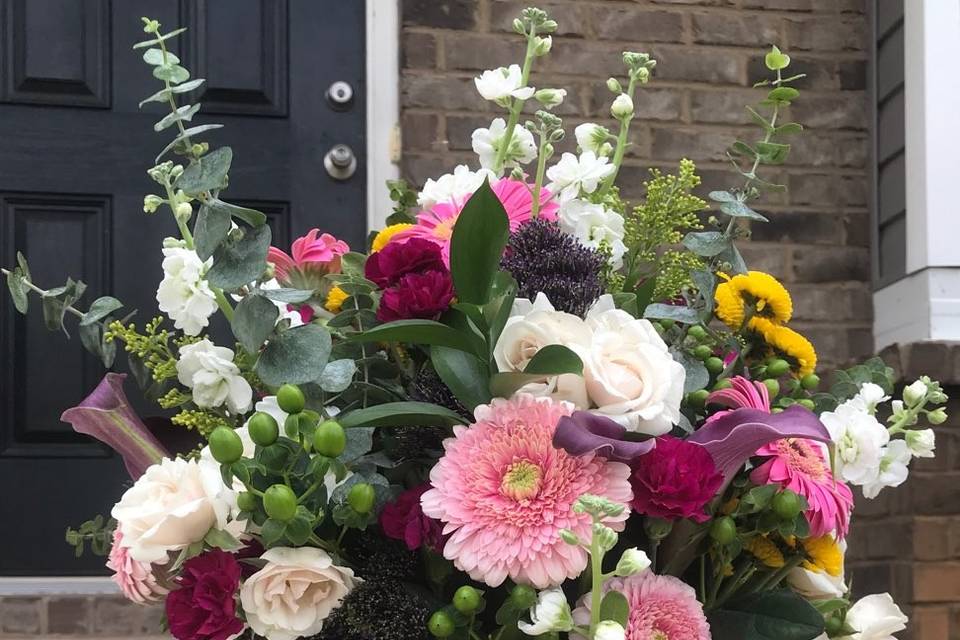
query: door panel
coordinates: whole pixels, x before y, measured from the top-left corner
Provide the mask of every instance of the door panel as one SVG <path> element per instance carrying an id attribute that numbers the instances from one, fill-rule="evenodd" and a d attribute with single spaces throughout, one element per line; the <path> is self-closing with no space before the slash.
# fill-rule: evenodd
<path id="1" fill-rule="evenodd" d="M 151 104 L 145 112 L 136 108 L 139 101 L 160 87 L 131 45 L 144 37 L 139 16 L 157 17 L 167 31 L 181 25 L 191 29 L 171 45 L 195 76 L 209 79 L 193 98 L 204 104 L 194 123 L 222 122 L 226 127 L 204 138 L 214 147 L 228 143 L 235 151 L 227 200 L 266 212 L 278 247 L 312 227 L 320 227 L 358 247 L 366 232 L 363 157 L 355 177 L 342 183 L 327 177 L 322 157 L 334 144 L 346 143 L 359 153 L 364 142 L 364 3 L 323 0 L 0 0 L 0 264 L 12 265 L 17 249 L 25 252 L 38 285 L 48 288 L 62 284 L 69 275 L 89 285 L 81 305 L 110 292 L 136 310 L 141 324 L 156 315 L 155 290 L 159 282 L 162 238 L 177 233 L 170 213 L 143 214 L 143 195 L 157 191 L 145 172 L 171 135 L 153 133 L 152 124 L 164 113 L 162 105 Z M 5 491 L 0 507 L 0 575 L 62 575 L 103 573 L 103 560 L 89 556 L 77 562 L 63 540 L 64 528 L 107 511 L 130 483 L 118 458 L 97 443 L 75 433 L 58 416 L 90 392 L 104 373 L 96 360 L 84 352 L 77 338 L 46 332 L 35 296 L 28 317 L 17 315 L 5 291 L 0 296 L 0 482 Z M 346 112 L 333 111 L 324 98 L 328 85 L 342 79 L 353 85 L 355 101 Z M 134 401 L 140 409 L 158 415 L 160 409 Z M 126 389 L 132 400 L 138 395 L 131 379 Z"/>

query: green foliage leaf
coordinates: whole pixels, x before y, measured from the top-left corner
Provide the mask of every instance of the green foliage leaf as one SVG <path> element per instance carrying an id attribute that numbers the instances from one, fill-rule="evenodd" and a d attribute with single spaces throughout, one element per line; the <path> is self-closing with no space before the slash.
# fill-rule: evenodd
<path id="1" fill-rule="evenodd" d="M 310 299 L 313 295 L 313 290 L 304 290 L 289 288 L 282 288 L 278 289 L 260 289 L 259 293 L 264 296 L 277 302 L 292 304 L 300 303 Z"/>
<path id="2" fill-rule="evenodd" d="M 787 588 L 749 596 L 727 604 L 724 608 L 712 611 L 708 614 L 712 637 L 716 640 L 812 640 L 824 632 L 824 618 L 809 602 Z"/>
<path id="3" fill-rule="evenodd" d="M 158 102 L 167 103 L 171 95 L 186 93 L 200 87 L 206 79 L 198 78 L 181 84 L 162 89 L 143 100 L 139 103 L 138 107 L 141 108 L 146 104 L 150 102 Z"/>
<path id="4" fill-rule="evenodd" d="M 747 272 L 747 267 L 743 258 L 735 244 L 731 244 L 729 250 L 725 251 L 718 255 L 718 259 L 722 262 L 731 265 L 727 272 L 730 274 L 738 274 Z"/>
<path id="5" fill-rule="evenodd" d="M 329 357 L 332 342 L 330 334 L 326 329 L 314 324 L 308 324 L 285 331 L 269 342 L 259 357 L 255 366 L 255 371 L 264 383 L 270 386 L 277 387 L 283 384 L 300 384 L 316 381 L 322 375 Z"/>
<path id="6" fill-rule="evenodd" d="M 100 359 L 105 368 L 110 368 L 114 362 L 117 350 L 115 341 L 108 341 L 104 340 L 103 328 L 96 323 L 86 325 L 81 324 L 78 329 L 79 336 L 82 344 L 86 350 Z"/>
<path id="7" fill-rule="evenodd" d="M 176 187 L 182 190 L 189 195 L 196 196 L 208 191 L 216 190 L 223 187 L 232 162 L 232 148 L 224 146 L 214 150 L 196 160 L 186 167 L 176 183 Z"/>
<path id="8" fill-rule="evenodd" d="M 472 411 L 477 405 L 489 403 L 490 398 L 488 384 L 490 372 L 486 363 L 470 353 L 461 350 L 440 346 L 435 346 L 430 349 L 431 361 L 435 370 L 441 379 L 463 405 Z"/>
<path id="9" fill-rule="evenodd" d="M 266 269 L 266 258 L 271 239 L 271 231 L 269 226 L 243 229 L 241 234 L 233 231 L 217 249 L 214 255 L 214 262 L 207 274 L 209 284 L 223 289 L 232 290 L 256 280 Z M 234 235 L 242 235 L 237 240 Z"/>
<path id="10" fill-rule="evenodd" d="M 712 201 L 720 203 L 727 202 L 733 202 L 738 201 L 737 196 L 727 191 L 713 191 L 708 194 L 708 196 Z"/>
<path id="11" fill-rule="evenodd" d="M 776 71 L 784 69 L 790 64 L 790 57 L 782 52 L 776 45 L 771 47 L 771 51 L 765 55 L 765 64 L 768 69 L 772 71 Z"/>
<path id="12" fill-rule="evenodd" d="M 253 354 L 257 353 L 274 330 L 279 311 L 274 303 L 260 295 L 249 295 L 242 299 L 235 310 L 231 325 L 234 336 L 247 352 Z"/>
<path id="13" fill-rule="evenodd" d="M 134 44 L 132 48 L 135 49 L 150 47 L 157 45 L 162 41 L 166 41 L 173 38 L 186 31 L 187 31 L 187 28 L 178 28 L 168 33 L 150 40 L 141 41 Z"/>
<path id="14" fill-rule="evenodd" d="M 143 57 L 144 62 L 150 65 L 155 66 L 166 64 L 178 64 L 180 61 L 179 57 L 172 52 L 168 51 L 164 54 L 164 50 L 157 48 L 151 48 L 144 52 Z"/>
<path id="15" fill-rule="evenodd" d="M 29 307 L 28 290 L 25 284 L 25 278 L 23 273 L 19 268 L 15 268 L 6 275 L 7 285 L 16 310 L 22 314 L 26 314 Z"/>
<path id="16" fill-rule="evenodd" d="M 350 386 L 357 371 L 357 367 L 355 361 L 351 359 L 338 359 L 327 364 L 317 382 L 322 389 L 329 393 L 340 393 Z"/>
<path id="17" fill-rule="evenodd" d="M 764 222 L 768 222 L 767 218 L 753 210 L 741 201 L 734 201 L 721 203 L 719 208 L 721 212 L 729 216 L 734 217 L 747 218 Z"/>
<path id="18" fill-rule="evenodd" d="M 238 550 L 244 545 L 228 531 L 214 528 L 209 531 L 204 538 L 204 542 L 211 547 L 216 547 L 228 552 Z"/>
<path id="19" fill-rule="evenodd" d="M 353 410 L 340 415 L 337 419 L 344 428 L 398 426 L 434 426 L 463 424 L 464 420 L 462 416 L 444 407 L 424 402 L 402 401 L 386 403 L 370 407 Z"/>
<path id="20" fill-rule="evenodd" d="M 569 348 L 561 345 L 548 345 L 541 348 L 528 363 L 524 370 L 525 374 L 537 375 L 582 374 L 583 368 L 583 363 L 580 357 Z"/>
<path id="21" fill-rule="evenodd" d="M 154 67 L 153 74 L 157 79 L 169 82 L 172 84 L 178 84 L 187 81 L 190 77 L 189 71 L 180 65 L 174 64 L 167 64 Z"/>
<path id="22" fill-rule="evenodd" d="M 509 236 L 509 223 L 505 210 L 486 180 L 468 200 L 457 219 L 451 239 L 451 273 L 458 299 L 462 302 L 483 305 L 489 301 L 495 277 L 499 270 L 499 264 Z"/>
<path id="23" fill-rule="evenodd" d="M 212 203 L 202 205 L 198 214 L 193 230 L 194 236 L 195 249 L 200 259 L 205 260 L 211 257 L 230 231 L 231 227 L 231 218 L 229 212 L 226 208 L 217 206 L 217 200 Z"/>
<path id="24" fill-rule="evenodd" d="M 660 303 L 655 303 L 647 306 L 644 313 L 644 318 L 651 319 L 660 319 L 673 320 L 685 324 L 694 324 L 699 323 L 699 315 L 695 309 L 685 306 L 671 305 Z"/>
<path id="25" fill-rule="evenodd" d="M 752 147 L 741 141 L 737 140 L 731 146 L 731 154 L 746 156 L 750 158 L 756 157 L 757 153 Z"/>
<path id="26" fill-rule="evenodd" d="M 684 385 L 684 393 L 689 393 L 700 389 L 704 389 L 709 383 L 710 376 L 703 362 L 685 351 L 679 350 L 671 349 L 671 354 L 675 361 L 679 362 L 684 368 L 685 372 Z"/>
<path id="27" fill-rule="evenodd" d="M 69 333 L 63 323 L 66 309 L 79 299 L 83 294 L 86 288 L 85 283 L 68 278 L 67 282 L 64 286 L 49 290 L 43 295 L 41 302 L 44 320 L 47 329 L 53 331 L 61 328 L 69 338 Z"/>
<path id="28" fill-rule="evenodd" d="M 258 227 L 264 225 L 267 220 L 266 215 L 259 211 L 230 203 L 218 199 L 214 199 L 208 204 L 226 209 L 232 217 L 242 221 L 252 227 Z"/>
<path id="29" fill-rule="evenodd" d="M 161 120 L 154 124 L 154 131 L 159 132 L 171 126 L 179 121 L 190 121 L 194 115 L 200 110 L 200 104 L 186 105 L 177 108 L 177 110 L 166 115 Z"/>
<path id="30" fill-rule="evenodd" d="M 483 315 L 488 327 L 488 345 L 495 345 L 510 315 L 517 292 L 517 283 L 510 273 L 501 271 L 494 278 L 493 294 L 490 300 L 482 308 Z"/>
<path id="31" fill-rule="evenodd" d="M 469 352 L 474 352 L 475 344 L 471 337 L 463 332 L 436 321 L 414 319 L 396 321 L 381 325 L 350 336 L 349 340 L 355 342 L 399 342 L 437 346 L 442 346 Z"/>
<path id="32" fill-rule="evenodd" d="M 780 86 L 773 89 L 767 94 L 766 102 L 769 102 L 784 105 L 788 105 L 799 96 L 799 91 L 792 87 Z"/>
<path id="33" fill-rule="evenodd" d="M 223 124 L 205 124 L 189 128 L 179 135 L 161 151 L 155 159 L 155 163 L 159 163 L 162 157 L 182 143 L 185 143 L 187 139 L 208 131 L 222 128 Z"/>
<path id="34" fill-rule="evenodd" d="M 616 622 L 626 629 L 629 612 L 629 605 L 625 596 L 620 591 L 609 591 L 604 596 L 601 602 L 600 615 L 600 620 L 611 620 Z"/>
<path id="35" fill-rule="evenodd" d="M 789 153 L 790 145 L 788 144 L 769 142 L 757 142 L 757 150 L 762 162 L 773 165 L 782 164 L 786 159 Z"/>
<path id="36" fill-rule="evenodd" d="M 109 315 L 111 313 L 123 307 L 123 303 L 111 296 L 103 296 L 95 300 L 90 306 L 84 316 L 80 321 L 80 326 L 86 326 L 97 322 Z"/>
<path id="37" fill-rule="evenodd" d="M 803 131 L 803 126 L 797 123 L 790 122 L 779 126 L 774 129 L 774 135 L 782 136 L 789 135 L 798 134 Z"/>
<path id="38" fill-rule="evenodd" d="M 705 231 L 703 232 L 690 232 L 683 239 L 682 244 L 689 250 L 698 255 L 706 257 L 712 257 L 724 251 L 731 243 L 731 239 L 723 233 L 716 231 Z"/>

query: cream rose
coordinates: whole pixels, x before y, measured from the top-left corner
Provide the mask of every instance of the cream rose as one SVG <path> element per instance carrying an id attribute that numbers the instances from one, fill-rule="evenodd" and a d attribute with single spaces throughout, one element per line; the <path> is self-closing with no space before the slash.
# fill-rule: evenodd
<path id="1" fill-rule="evenodd" d="M 204 538 L 211 528 L 226 526 L 231 509 L 232 491 L 223 484 L 218 465 L 195 461 L 163 459 L 160 463 L 151 466 L 122 497 L 112 510 L 112 515 L 117 521 L 122 534 L 123 546 L 129 548 L 130 557 L 140 562 L 164 564 L 168 558 L 168 553 L 178 551 Z"/>
<path id="2" fill-rule="evenodd" d="M 648 320 L 635 318 L 626 312 L 615 308 L 609 296 L 603 296 L 587 314 L 586 323 L 593 333 L 589 351 L 581 356 L 584 360 L 584 377 L 587 392 L 595 412 L 615 420 L 629 430 L 656 436 L 667 433 L 679 419 L 685 376 L 684 368 L 672 358 L 665 343 Z"/>
<path id="3" fill-rule="evenodd" d="M 241 589 L 240 600 L 249 625 L 255 633 L 271 640 L 295 640 L 300 637 L 315 635 L 321 631 L 324 621 L 359 581 L 350 569 L 334 565 L 330 556 L 323 550 L 309 547 L 297 548 L 276 547 L 267 551 L 260 557 L 267 562 L 266 566 L 246 580 Z"/>

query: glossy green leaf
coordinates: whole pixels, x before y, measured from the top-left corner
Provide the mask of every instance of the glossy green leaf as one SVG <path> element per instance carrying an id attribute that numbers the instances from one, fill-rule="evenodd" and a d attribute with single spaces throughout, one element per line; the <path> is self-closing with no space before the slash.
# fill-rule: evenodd
<path id="1" fill-rule="evenodd" d="M 204 261 L 211 257 L 226 237 L 232 227 L 230 213 L 226 208 L 218 206 L 215 202 L 201 205 L 193 230 L 195 249 L 200 259 Z"/>
<path id="2" fill-rule="evenodd" d="M 441 379 L 463 405 L 472 411 L 478 405 L 488 403 L 491 397 L 488 390 L 488 382 L 490 373 L 487 364 L 472 354 L 461 350 L 439 346 L 435 346 L 430 349 L 431 361 L 434 368 Z"/>
<path id="3" fill-rule="evenodd" d="M 350 336 L 349 340 L 355 342 L 397 342 L 417 344 L 442 346 L 469 352 L 474 352 L 475 343 L 469 335 L 436 321 L 412 319 L 396 321 L 381 325 Z"/>
<path id="4" fill-rule="evenodd" d="M 231 328 L 236 339 L 248 353 L 255 354 L 259 351 L 263 344 L 273 332 L 279 313 L 277 306 L 271 301 L 260 295 L 250 295 L 243 298 L 237 306 L 231 324 Z"/>
<path id="5" fill-rule="evenodd" d="M 217 249 L 214 255 L 214 263 L 206 275 L 210 285 L 228 290 L 236 289 L 253 281 L 260 277 L 267 268 L 266 259 L 271 239 L 271 231 L 269 226 L 243 229 L 239 240 L 233 237 L 239 230 L 232 232 L 228 237 Z"/>
<path id="6" fill-rule="evenodd" d="M 332 343 L 330 333 L 324 328 L 314 324 L 307 324 L 283 332 L 268 343 L 255 364 L 255 371 L 265 384 L 276 387 L 286 384 L 300 384 L 316 381 L 322 375 L 330 354 Z"/>
<path id="7" fill-rule="evenodd" d="M 205 192 L 219 189 L 223 187 L 232 162 L 233 153 L 231 147 L 220 147 L 199 158 L 186 167 L 176 183 L 176 187 L 193 196 L 199 195 Z"/>
<path id="8" fill-rule="evenodd" d="M 499 270 L 499 264 L 509 236 L 509 222 L 504 208 L 486 180 L 474 193 L 464 206 L 456 221 L 451 240 L 451 274 L 459 301 L 473 304 L 482 305 L 489 301 L 495 277 Z"/>
<path id="9" fill-rule="evenodd" d="M 576 374 L 582 374 L 583 362 L 577 354 L 567 347 L 560 345 L 548 345 L 539 349 L 524 369 L 524 374 L 535 375 L 555 375 L 571 373 Z"/>
<path id="10" fill-rule="evenodd" d="M 601 601 L 600 614 L 600 619 L 614 621 L 626 628 L 629 614 L 629 604 L 622 592 L 611 590 L 606 593 Z"/>
<path id="11" fill-rule="evenodd" d="M 708 617 L 711 629 L 711 634 L 714 640 L 813 640 L 824 632 L 824 618 L 812 605 L 799 595 L 787 589 L 781 589 L 762 593 L 739 599 L 724 606 L 724 608 L 709 612 Z"/>
<path id="12" fill-rule="evenodd" d="M 345 412 L 336 418 L 344 428 L 367 427 L 402 426 L 435 426 L 464 424 L 464 418 L 458 414 L 442 406 L 422 402 L 403 401 L 399 402 L 391 402 Z"/>

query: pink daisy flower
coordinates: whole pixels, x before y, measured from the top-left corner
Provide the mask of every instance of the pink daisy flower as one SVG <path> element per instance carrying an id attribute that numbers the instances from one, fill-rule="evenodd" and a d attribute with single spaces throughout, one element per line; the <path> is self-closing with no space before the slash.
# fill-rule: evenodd
<path id="1" fill-rule="evenodd" d="M 618 591 L 626 597 L 629 607 L 625 640 L 710 640 L 711 636 L 708 622 L 693 588 L 676 578 L 668 575 L 656 575 L 651 570 L 625 578 L 613 578 L 604 583 L 603 592 Z M 572 614 L 577 625 L 590 626 L 590 597 L 587 593 Z M 571 638 L 583 640 L 583 636 L 572 633 Z"/>
<path id="2" fill-rule="evenodd" d="M 112 547 L 105 566 L 115 572 L 112 579 L 120 588 L 126 598 L 138 604 L 144 604 L 158 601 L 170 591 L 161 585 L 154 574 L 152 565 L 134 560 L 129 556 L 129 549 L 122 544 L 122 535 L 119 527 L 114 531 Z"/>
<path id="3" fill-rule="evenodd" d="M 450 243 L 454 226 L 458 217 L 470 196 L 461 200 L 439 203 L 417 215 L 417 224 L 396 234 L 395 240 L 402 241 L 415 237 L 424 238 L 442 246 L 444 262 L 449 266 Z M 502 179 L 490 186 L 506 211 L 512 232 L 532 218 L 533 197 L 529 186 L 525 182 L 511 179 Z M 553 193 L 542 187 L 540 194 L 541 206 L 537 216 L 550 220 L 556 220 L 559 206 L 553 199 Z"/>
<path id="4" fill-rule="evenodd" d="M 707 423 L 738 408 L 750 408 L 770 413 L 770 404 L 769 391 L 763 382 L 749 380 L 741 376 L 734 376 L 729 379 L 732 386 L 728 388 L 715 391 L 709 394 L 707 403 L 728 407 L 728 410 L 717 412 L 707 418 Z"/>
<path id="5" fill-rule="evenodd" d="M 809 507 L 806 516 L 811 528 L 811 537 L 819 537 L 835 531 L 838 538 L 843 538 L 847 534 L 853 502 L 853 494 L 847 485 L 835 479 L 825 459 L 821 445 L 813 441 L 799 438 L 790 438 L 774 441 L 759 449 L 755 455 L 769 458 L 752 472 L 750 478 L 755 484 L 777 484 L 802 496 L 807 500 Z"/>
<path id="6" fill-rule="evenodd" d="M 307 234 L 294 241 L 291 248 L 292 256 L 280 249 L 271 246 L 268 251 L 268 261 L 273 263 L 277 280 L 287 284 L 307 283 L 316 279 L 309 276 L 321 276 L 340 272 L 340 257 L 349 251 L 349 246 L 328 233 L 319 234 L 319 229 L 311 229 Z M 299 288 L 314 288 L 313 286 Z"/>
<path id="7" fill-rule="evenodd" d="M 551 445 L 559 419 L 572 413 L 572 405 L 521 393 L 510 400 L 496 399 L 489 405 L 481 405 L 475 410 L 476 424 L 454 427 L 454 437 L 444 441 L 445 453 L 429 474 L 432 488 L 421 497 L 423 513 L 444 523 L 443 535 L 450 535 L 443 549 L 444 556 L 475 579 L 495 588 L 508 579 L 543 589 L 579 575 L 587 567 L 587 553 L 580 547 L 567 544 L 560 537 L 559 530 L 570 529 L 583 540 L 591 537 L 591 516 L 573 512 L 573 505 L 581 495 L 589 493 L 626 505 L 632 500 L 628 465 L 609 461 L 591 452 L 577 457 Z M 630 509 L 625 509 L 621 515 L 606 522 L 610 526 L 621 531 Z"/>

